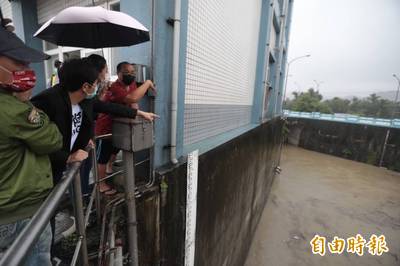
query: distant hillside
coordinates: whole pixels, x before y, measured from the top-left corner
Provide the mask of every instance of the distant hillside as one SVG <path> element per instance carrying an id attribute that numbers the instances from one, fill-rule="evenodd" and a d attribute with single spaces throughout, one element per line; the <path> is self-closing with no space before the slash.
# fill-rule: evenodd
<path id="1" fill-rule="evenodd" d="M 394 101 L 396 96 L 396 91 L 395 90 L 391 91 L 375 92 L 368 93 L 368 95 L 362 96 L 361 95 L 357 96 L 351 95 L 343 97 L 340 98 L 351 100 L 355 97 L 360 98 L 358 99 L 367 98 L 370 94 L 374 93 L 382 99 L 391 100 L 389 101 Z M 398 101 L 400 101 L 400 95 L 399 93 L 399 97 Z"/>
<path id="2" fill-rule="evenodd" d="M 376 95 L 383 99 L 394 101 L 396 96 L 396 91 L 394 90 L 392 91 L 387 91 L 381 92 L 377 92 Z M 400 95 L 399 96 L 400 98 Z"/>

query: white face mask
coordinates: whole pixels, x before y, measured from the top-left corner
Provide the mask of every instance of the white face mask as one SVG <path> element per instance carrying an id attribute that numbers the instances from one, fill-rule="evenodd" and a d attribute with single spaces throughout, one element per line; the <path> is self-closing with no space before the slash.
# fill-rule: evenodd
<path id="1" fill-rule="evenodd" d="M 97 94 L 99 87 L 100 84 L 96 84 L 95 89 L 93 92 L 94 93 L 89 94 L 86 92 L 85 91 L 86 95 L 85 98 L 87 99 L 91 99 L 95 97 Z"/>

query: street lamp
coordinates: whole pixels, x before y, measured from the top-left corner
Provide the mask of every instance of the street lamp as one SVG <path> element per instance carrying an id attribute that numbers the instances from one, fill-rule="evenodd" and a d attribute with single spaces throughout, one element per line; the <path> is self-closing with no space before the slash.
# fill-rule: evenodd
<path id="1" fill-rule="evenodd" d="M 294 62 L 298 60 L 304 58 L 312 56 L 309 54 L 301 56 L 300 56 L 293 59 L 288 62 L 287 65 L 286 71 L 285 82 L 283 98 L 283 101 L 285 101 L 286 93 L 287 83 L 289 71 L 290 65 Z"/>
<path id="2" fill-rule="evenodd" d="M 396 113 L 398 99 L 399 95 L 400 85 L 400 81 L 399 77 L 395 74 L 393 74 L 393 76 L 397 81 L 398 83 L 394 105 L 391 117 L 391 123 L 393 123 L 393 120 Z M 383 148 L 379 164 L 380 167 L 382 167 L 383 162 L 388 140 L 390 135 L 390 126 L 387 130 L 383 146 Z"/>
<path id="3" fill-rule="evenodd" d="M 313 80 L 316 85 L 316 90 L 319 91 L 319 88 L 322 83 L 325 83 L 322 81 L 318 81 L 314 79 L 315 80 Z"/>
<path id="4" fill-rule="evenodd" d="M 400 85 L 400 81 L 399 77 L 395 74 L 393 74 L 393 77 L 397 80 L 398 84 L 396 95 L 394 103 L 394 109 L 392 113 L 391 119 L 395 119 L 394 118 L 396 112 L 398 99 L 399 95 Z"/>

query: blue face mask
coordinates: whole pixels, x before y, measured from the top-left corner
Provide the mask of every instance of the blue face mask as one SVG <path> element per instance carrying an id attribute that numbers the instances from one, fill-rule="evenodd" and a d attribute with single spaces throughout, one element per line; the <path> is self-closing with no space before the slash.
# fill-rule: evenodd
<path id="1" fill-rule="evenodd" d="M 84 98 L 89 99 L 90 99 L 94 98 L 97 94 L 99 87 L 100 84 L 97 84 L 93 93 L 91 94 L 87 94 L 86 92 L 86 97 Z"/>

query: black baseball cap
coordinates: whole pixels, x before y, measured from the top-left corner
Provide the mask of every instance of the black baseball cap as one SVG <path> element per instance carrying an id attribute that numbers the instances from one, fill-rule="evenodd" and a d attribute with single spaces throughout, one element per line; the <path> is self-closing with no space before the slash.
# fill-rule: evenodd
<path id="1" fill-rule="evenodd" d="M 16 60 L 27 63 L 35 62 L 39 62 L 50 58 L 50 56 L 42 52 L 29 47 L 20 39 L 13 33 L 9 31 L 2 27 L 0 27 L 0 54 Z"/>

